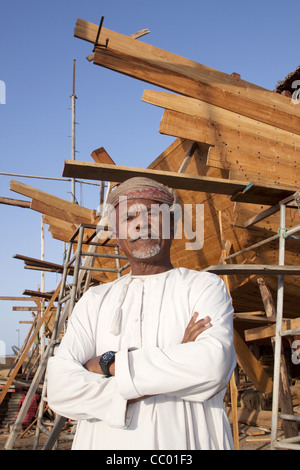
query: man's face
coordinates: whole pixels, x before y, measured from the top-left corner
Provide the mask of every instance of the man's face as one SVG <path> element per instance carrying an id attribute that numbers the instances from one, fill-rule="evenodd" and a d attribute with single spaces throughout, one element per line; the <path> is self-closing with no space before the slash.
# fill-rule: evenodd
<path id="1" fill-rule="evenodd" d="M 138 199 L 130 200 L 125 199 L 117 206 L 116 213 L 117 242 L 122 249 L 129 260 L 149 262 L 162 258 L 169 255 L 171 243 L 173 236 L 173 231 L 171 227 L 169 206 L 160 204 L 148 199 Z"/>

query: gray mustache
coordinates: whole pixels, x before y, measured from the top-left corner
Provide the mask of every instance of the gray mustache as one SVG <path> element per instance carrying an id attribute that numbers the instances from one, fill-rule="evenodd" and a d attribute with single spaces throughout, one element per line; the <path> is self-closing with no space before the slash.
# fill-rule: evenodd
<path id="1" fill-rule="evenodd" d="M 159 237 L 159 236 L 157 232 L 152 230 L 152 231 L 147 228 L 148 229 L 143 229 L 139 231 L 137 231 L 133 234 L 131 235 L 129 232 L 130 241 L 134 241 L 138 239 L 145 239 L 149 238 L 158 239 Z"/>

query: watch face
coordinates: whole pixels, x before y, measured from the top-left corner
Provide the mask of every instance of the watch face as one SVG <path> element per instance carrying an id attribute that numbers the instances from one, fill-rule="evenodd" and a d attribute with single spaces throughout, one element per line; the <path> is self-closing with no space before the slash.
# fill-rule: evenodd
<path id="1" fill-rule="evenodd" d="M 103 354 L 101 360 L 102 358 L 102 361 L 107 363 L 108 362 L 113 358 L 115 353 L 111 351 L 109 351 Z"/>
<path id="2" fill-rule="evenodd" d="M 105 352 L 100 358 L 99 363 L 103 373 L 105 375 L 108 377 L 112 376 L 111 375 L 109 372 L 109 366 L 114 362 L 115 356 L 115 352 L 113 351 L 107 351 L 109 352 Z"/>

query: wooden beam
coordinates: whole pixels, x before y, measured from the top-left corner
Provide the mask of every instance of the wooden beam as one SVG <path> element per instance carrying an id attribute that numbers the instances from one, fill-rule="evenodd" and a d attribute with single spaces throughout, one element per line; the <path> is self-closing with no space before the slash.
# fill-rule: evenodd
<path id="1" fill-rule="evenodd" d="M 57 228 L 69 233 L 73 234 L 78 227 L 78 224 L 74 224 L 74 223 L 59 219 L 45 214 L 43 218 L 44 223 L 49 225 L 49 226 Z"/>
<path id="2" fill-rule="evenodd" d="M 0 197 L 0 203 L 3 204 L 11 205 L 26 208 L 30 208 L 30 202 L 28 201 L 19 200 L 10 198 L 2 197 Z"/>
<path id="3" fill-rule="evenodd" d="M 142 100 L 148 103 L 167 109 L 180 112 L 200 119 L 207 120 L 213 125 L 219 125 L 227 127 L 229 122 L 232 130 L 265 138 L 274 141 L 274 145 L 279 141 L 285 144 L 300 147 L 300 136 L 259 121 L 259 119 L 253 119 L 242 115 L 205 102 L 198 99 L 173 94 L 154 90 L 145 90 L 143 95 Z"/>
<path id="4" fill-rule="evenodd" d="M 194 175 L 150 169 L 146 169 L 104 164 L 99 164 L 92 162 L 83 162 L 71 160 L 66 160 L 64 165 L 63 176 L 96 180 L 122 182 L 129 178 L 140 176 L 146 176 L 162 183 L 174 189 L 184 189 L 194 191 L 219 194 L 232 195 L 232 200 L 237 201 L 270 205 L 295 193 L 295 188 L 279 187 L 275 185 L 263 185 L 256 183 L 247 184 L 240 181 Z"/>
<path id="5" fill-rule="evenodd" d="M 232 76 L 205 66 L 175 54 L 163 50 L 102 27 L 99 42 L 105 42 L 107 37 L 109 41 L 107 48 L 96 48 L 94 58 L 94 64 L 100 65 L 167 89 L 208 102 L 255 119 L 259 115 L 262 121 L 290 131 L 300 133 L 300 110 L 288 98 Z M 78 19 L 76 24 L 74 36 L 94 44 L 98 29 L 97 25 Z"/>
<path id="6" fill-rule="evenodd" d="M 300 275 L 300 266 L 289 266 L 269 265 L 247 264 L 233 264 L 229 265 L 216 265 L 208 267 L 202 270 L 205 271 L 215 273 L 219 275 L 229 274 L 238 275 L 261 274 L 268 275 L 280 275 L 278 274 L 287 275 Z"/>
<path id="7" fill-rule="evenodd" d="M 267 185 L 255 183 L 250 182 L 244 190 L 238 192 L 231 197 L 231 201 L 239 202 L 252 203 L 264 205 L 270 205 L 272 206 L 281 201 L 293 195 L 295 188 L 275 185 Z"/>
<path id="8" fill-rule="evenodd" d="M 221 145 L 211 146 L 207 160 L 207 166 L 217 168 L 228 170 L 231 172 L 237 172 L 247 179 L 261 181 L 265 178 L 269 184 L 273 182 L 280 185 L 296 185 L 300 186 L 300 169 L 297 164 L 297 160 L 293 160 L 287 156 L 284 150 L 288 147 L 283 145 L 279 148 L 280 143 L 270 142 L 267 149 L 268 154 L 262 154 L 262 149 L 258 139 L 254 145 L 249 146 L 248 152 L 236 149 L 229 146 Z M 242 136 L 247 140 L 247 135 Z M 246 146 L 244 141 L 244 148 Z"/>
<path id="9" fill-rule="evenodd" d="M 115 163 L 104 148 L 105 147 L 101 147 L 101 148 L 95 150 L 91 153 L 91 157 L 93 158 L 96 163 L 115 164 Z"/>
<path id="10" fill-rule="evenodd" d="M 11 309 L 14 311 L 29 311 L 36 312 L 34 311 L 38 312 L 41 311 L 41 308 L 35 307 L 26 307 L 22 306 L 22 307 L 15 306 Z"/>
<path id="11" fill-rule="evenodd" d="M 243 226 L 244 228 L 248 228 L 263 220 L 274 214 L 280 210 L 280 203 L 276 204 L 256 215 L 243 222 Z"/>
<path id="12" fill-rule="evenodd" d="M 250 227 L 270 216 L 274 214 L 280 210 L 280 205 L 282 205 L 278 203 L 263 211 L 250 218 L 243 222 L 243 226 L 246 228 Z M 294 199 L 289 202 L 286 202 L 286 206 L 289 207 L 293 207 L 297 209 L 298 207 L 297 199 L 299 192 L 298 190 L 294 195 Z M 285 201 L 281 201 L 282 203 Z"/>
<path id="13" fill-rule="evenodd" d="M 250 329 L 244 331 L 245 341 L 254 341 L 274 337 L 276 334 L 276 324 L 265 326 Z M 300 317 L 293 319 L 287 319 L 283 320 L 282 327 L 282 331 L 293 329 L 300 328 Z"/>
<path id="14" fill-rule="evenodd" d="M 273 157 L 275 162 L 279 156 L 285 160 L 289 159 L 291 164 L 297 162 L 299 151 L 298 147 L 280 142 L 274 146 L 274 141 L 257 135 L 246 133 L 232 129 L 228 126 L 213 123 L 208 120 L 171 110 L 166 109 L 163 114 L 159 128 L 160 133 L 193 141 L 206 143 L 213 146 L 218 145 L 222 147 L 227 146 L 232 150 L 256 156 Z"/>
<path id="15" fill-rule="evenodd" d="M 234 343 L 236 351 L 237 357 L 237 361 L 240 366 L 256 388 L 259 391 L 266 393 L 271 393 L 273 388 L 273 382 L 264 369 L 262 365 L 255 357 L 237 331 L 235 329 L 234 334 Z"/>
<path id="16" fill-rule="evenodd" d="M 18 255 L 14 255 L 14 258 L 17 259 L 24 261 L 24 262 L 26 266 L 34 267 L 39 269 L 43 269 L 44 268 L 52 272 L 62 273 L 64 268 L 64 266 L 59 264 L 54 263 L 43 260 L 41 260 L 17 254 Z M 71 266 L 70 268 L 70 272 L 71 274 L 73 269 Z"/>
<path id="17" fill-rule="evenodd" d="M 162 171 L 158 170 L 128 167 L 90 162 L 83 162 L 71 160 L 66 160 L 64 165 L 63 176 L 77 177 L 80 175 L 86 179 L 122 182 L 129 178 L 140 176 L 146 176 L 175 189 L 185 189 L 193 191 L 210 192 L 230 195 L 246 188 L 245 182 L 224 180 L 219 178 L 204 177 L 199 175 L 190 175 L 182 173 Z"/>
<path id="18" fill-rule="evenodd" d="M 23 295 L 28 295 L 37 297 L 42 298 L 44 298 L 48 300 L 51 300 L 53 295 L 53 292 L 44 292 L 28 290 L 24 290 Z"/>
<path id="19" fill-rule="evenodd" d="M 22 297 L 5 296 L 0 296 L 0 302 L 1 300 L 14 301 L 33 301 L 33 299 L 32 298 Z"/>
<path id="20" fill-rule="evenodd" d="M 234 320 L 241 321 L 251 322 L 258 323 L 270 324 L 270 322 L 275 322 L 275 320 L 273 321 L 269 319 L 265 316 L 253 315 L 242 312 L 243 313 L 234 313 Z"/>
<path id="21" fill-rule="evenodd" d="M 52 207 L 61 213 L 65 214 L 69 214 L 68 218 L 62 220 L 69 220 L 69 217 L 73 220 L 76 217 L 86 223 L 91 223 L 91 210 L 88 209 L 71 202 L 44 192 L 37 189 L 14 180 L 11 180 L 10 189 L 15 192 L 22 194 L 35 200 L 43 204 L 43 208 Z"/>
<path id="22" fill-rule="evenodd" d="M 270 318 L 275 320 L 276 322 L 276 309 L 270 289 L 266 282 L 263 278 L 258 278 L 257 281 L 261 295 L 265 310 L 266 315 L 270 320 Z"/>
<path id="23" fill-rule="evenodd" d="M 240 423 L 244 423 L 250 426 L 262 426 L 266 427 L 271 428 L 272 422 L 272 411 L 264 410 L 249 409 L 242 407 L 237 408 L 238 414 L 238 420 Z M 232 412 L 230 407 L 227 407 L 226 410 L 230 421 L 232 421 Z M 279 418 L 278 425 L 278 429 L 282 429 L 282 420 L 283 419 Z"/>

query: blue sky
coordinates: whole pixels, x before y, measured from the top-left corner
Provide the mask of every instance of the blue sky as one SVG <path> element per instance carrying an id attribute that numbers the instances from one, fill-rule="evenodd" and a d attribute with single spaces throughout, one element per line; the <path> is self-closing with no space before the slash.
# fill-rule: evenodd
<path id="1" fill-rule="evenodd" d="M 80 18 L 97 24 L 104 15 L 104 27 L 129 35 L 146 27 L 151 31 L 143 41 L 227 73 L 238 72 L 243 79 L 271 90 L 289 73 L 299 65 L 299 3 L 289 0 L 283 2 L 267 0 L 238 1 L 166 0 L 106 0 L 53 0 L 49 2 L 38 0 L 11 0 L 0 4 L 0 79 L 6 85 L 6 104 L 0 104 L 0 172 L 56 177 L 61 177 L 64 160 L 71 158 L 71 113 L 68 109 L 71 105 L 73 59 L 76 59 L 76 144 L 77 160 L 92 161 L 90 155 L 93 150 L 103 146 L 118 165 L 147 167 L 174 139 L 158 133 L 162 110 L 142 102 L 143 89 L 154 88 L 149 85 L 94 65 L 85 59 L 92 51 L 92 45 L 73 36 L 76 19 Z M 0 296 L 20 296 L 24 289 L 36 290 L 41 280 L 40 272 L 25 270 L 22 262 L 12 258 L 16 254 L 40 258 L 41 251 L 40 234 L 41 215 L 30 210 L 0 205 L 0 239 L 1 269 Z M 21 345 L 28 331 L 29 325 L 19 324 L 19 320 L 31 320 L 31 313 L 12 312 L 12 306 L 21 303 L 0 301 L 0 345 L 5 343 L 7 355 L 11 353 L 11 345 L 18 343 L 18 328 Z M 12 178 L 61 197 L 70 200 L 70 183 L 4 176 L 0 175 L 0 197 L 22 198 L 8 189 Z M 48 234 L 46 225 L 45 260 L 62 263 L 63 245 Z M 82 189 L 77 185 L 76 196 L 79 203 L 91 209 L 97 208 L 98 190 L 85 184 Z M 60 279 L 57 274 L 47 273 L 46 278 L 46 290 L 55 289 Z"/>

